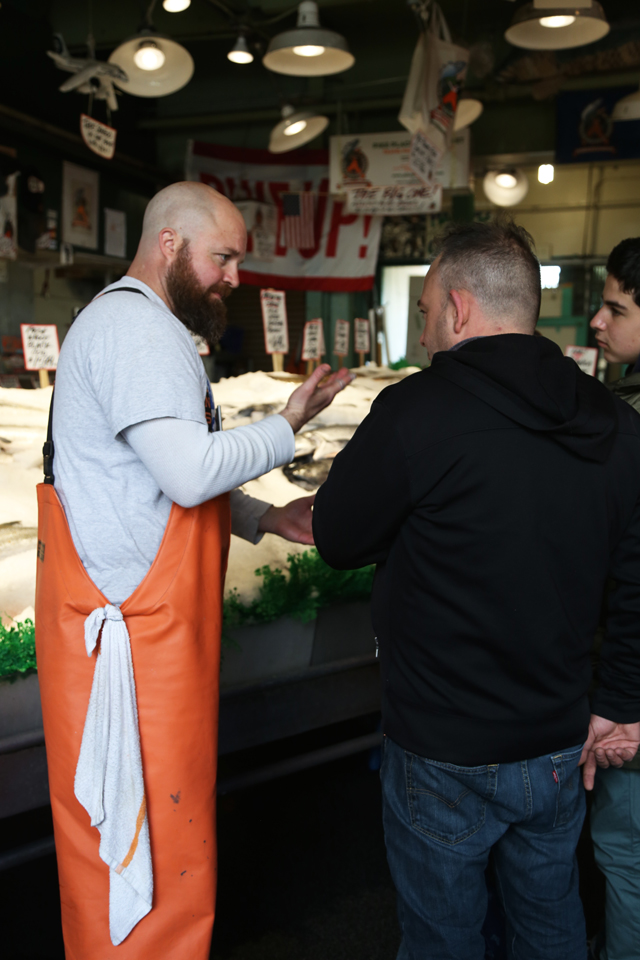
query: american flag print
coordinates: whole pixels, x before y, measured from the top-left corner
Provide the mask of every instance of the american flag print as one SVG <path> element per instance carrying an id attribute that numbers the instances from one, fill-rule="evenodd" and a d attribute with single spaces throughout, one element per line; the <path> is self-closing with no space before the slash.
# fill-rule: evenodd
<path id="1" fill-rule="evenodd" d="M 284 244 L 289 248 L 301 250 L 311 249 L 315 248 L 314 222 L 315 194 L 309 190 L 305 192 L 283 194 L 282 199 L 284 230 Z"/>

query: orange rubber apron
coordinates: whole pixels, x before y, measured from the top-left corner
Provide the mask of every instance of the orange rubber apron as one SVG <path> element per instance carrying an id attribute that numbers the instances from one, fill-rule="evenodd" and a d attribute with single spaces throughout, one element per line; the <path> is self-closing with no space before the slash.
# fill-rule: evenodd
<path id="1" fill-rule="evenodd" d="M 109 869 L 99 856 L 99 833 L 74 794 L 74 781 L 95 666 L 95 655 L 87 657 L 84 642 L 84 620 L 93 610 L 109 602 L 90 579 L 76 551 L 63 508 L 52 484 L 38 485 L 39 514 L 36 601 L 36 643 L 60 888 L 66 960 L 208 960 L 213 923 L 216 887 L 215 803 L 222 598 L 230 535 L 230 515 L 228 494 L 187 510 L 173 504 L 160 549 L 145 579 L 120 607 L 130 636 L 137 696 L 143 771 L 148 813 L 154 884 L 153 907 L 118 947 L 112 945 L 109 933 Z"/>

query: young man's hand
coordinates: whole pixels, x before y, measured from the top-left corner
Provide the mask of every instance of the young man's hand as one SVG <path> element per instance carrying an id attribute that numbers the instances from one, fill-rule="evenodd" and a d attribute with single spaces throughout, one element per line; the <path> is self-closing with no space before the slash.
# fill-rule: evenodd
<path id="1" fill-rule="evenodd" d="M 312 531 L 312 507 L 315 499 L 314 495 L 293 500 L 283 507 L 271 506 L 260 519 L 258 527 L 259 532 L 270 532 L 292 542 L 313 545 L 314 541 Z"/>
<path id="2" fill-rule="evenodd" d="M 597 767 L 606 768 L 610 766 L 621 767 L 625 761 L 631 760 L 636 754 L 640 745 L 640 722 L 631 724 L 621 724 L 592 714 L 590 724 L 588 738 L 584 746 L 580 761 L 583 766 L 583 781 L 586 790 L 593 789 Z"/>
<path id="3" fill-rule="evenodd" d="M 330 364 L 321 364 L 309 377 L 305 382 L 292 393 L 285 408 L 281 414 L 290 424 L 295 434 L 305 424 L 331 403 L 336 395 L 356 377 L 349 372 L 347 368 L 343 368 L 332 374 L 322 386 L 318 386 L 319 382 L 331 371 Z"/>

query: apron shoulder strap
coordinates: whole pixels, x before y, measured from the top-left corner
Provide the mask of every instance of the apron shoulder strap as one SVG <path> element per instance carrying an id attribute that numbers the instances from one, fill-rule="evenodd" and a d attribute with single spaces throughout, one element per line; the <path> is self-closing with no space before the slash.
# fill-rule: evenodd
<path id="1" fill-rule="evenodd" d="M 52 436 L 52 428 L 55 388 L 52 394 L 48 418 L 47 437 L 43 447 L 43 461 L 44 483 L 53 485 L 55 480 L 53 472 L 54 446 Z M 120 287 L 113 290 L 107 291 L 103 296 L 113 293 L 120 292 L 133 292 L 141 295 L 148 299 L 147 295 L 141 290 L 135 287 Z M 84 308 L 84 306 L 75 317 L 77 318 Z"/>

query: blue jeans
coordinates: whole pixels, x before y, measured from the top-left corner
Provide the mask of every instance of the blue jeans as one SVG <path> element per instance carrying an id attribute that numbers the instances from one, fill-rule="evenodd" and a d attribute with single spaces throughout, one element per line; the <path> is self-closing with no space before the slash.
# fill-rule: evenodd
<path id="1" fill-rule="evenodd" d="M 640 956 L 640 770 L 608 768 L 597 770 L 593 804 L 591 808 L 591 829 L 596 863 L 606 878 L 606 915 L 604 943 L 598 955 L 601 960 L 637 960 Z"/>
<path id="2" fill-rule="evenodd" d="M 587 954 L 585 922 L 578 887 L 578 873 L 575 852 L 585 814 L 585 798 L 579 768 L 580 746 L 528 761 L 471 767 L 433 761 L 409 753 L 385 737 L 381 772 L 385 837 L 389 864 L 398 895 L 398 914 L 403 937 L 397 960 L 484 960 L 485 943 L 481 932 L 487 909 L 485 871 L 491 850 L 500 895 L 506 915 L 509 955 L 515 960 L 585 960 Z"/>

